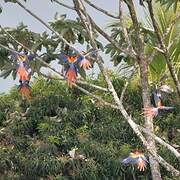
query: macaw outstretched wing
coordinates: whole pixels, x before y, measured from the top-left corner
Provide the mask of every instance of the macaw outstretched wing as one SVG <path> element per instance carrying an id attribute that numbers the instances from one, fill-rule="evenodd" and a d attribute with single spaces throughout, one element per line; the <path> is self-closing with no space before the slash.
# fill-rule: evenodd
<path id="1" fill-rule="evenodd" d="M 136 164 L 137 162 L 137 158 L 128 157 L 126 158 L 121 162 L 126 165 L 129 164 Z"/>
<path id="2" fill-rule="evenodd" d="M 84 59 L 84 56 L 80 55 L 78 55 L 77 58 L 76 62 L 79 63 Z"/>
<path id="3" fill-rule="evenodd" d="M 163 108 L 160 108 L 166 110 L 171 110 L 175 108 L 173 107 L 163 106 Z"/>
<path id="4" fill-rule="evenodd" d="M 174 109 L 174 107 L 162 106 L 158 109 L 161 111 L 170 112 L 172 112 L 170 111 Z"/>
<path id="5" fill-rule="evenodd" d="M 35 55 L 31 54 L 27 56 L 28 60 L 31 61 L 37 56 Z"/>
<path id="6" fill-rule="evenodd" d="M 144 170 L 146 167 L 146 163 L 147 165 L 148 161 L 144 155 L 144 154 L 136 152 L 137 153 L 130 153 L 129 157 L 126 158 L 121 162 L 126 165 L 129 164 L 136 164 L 138 169 L 141 171 L 145 171 Z"/>
<path id="7" fill-rule="evenodd" d="M 68 60 L 68 56 L 66 54 L 62 53 L 59 54 L 59 58 L 61 61 L 62 59 L 64 63 L 68 63 L 69 61 Z"/>

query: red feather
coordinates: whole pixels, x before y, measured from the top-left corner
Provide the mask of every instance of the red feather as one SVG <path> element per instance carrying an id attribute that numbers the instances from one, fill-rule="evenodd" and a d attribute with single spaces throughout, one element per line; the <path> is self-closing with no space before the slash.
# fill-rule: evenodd
<path id="1" fill-rule="evenodd" d="M 17 71 L 17 75 L 18 75 L 20 80 L 23 81 L 29 80 L 30 79 L 29 74 L 26 70 L 25 67 L 19 67 Z"/>
<path id="2" fill-rule="evenodd" d="M 74 70 L 70 68 L 69 68 L 66 74 L 66 76 L 68 83 L 68 84 L 71 88 L 74 82 L 75 84 L 77 76 L 77 75 L 75 71 L 76 70 Z"/>
<path id="3" fill-rule="evenodd" d="M 31 94 L 29 86 L 25 85 L 22 85 L 19 90 L 20 93 L 23 98 L 29 100 L 31 99 L 31 95 L 29 94 Z"/>

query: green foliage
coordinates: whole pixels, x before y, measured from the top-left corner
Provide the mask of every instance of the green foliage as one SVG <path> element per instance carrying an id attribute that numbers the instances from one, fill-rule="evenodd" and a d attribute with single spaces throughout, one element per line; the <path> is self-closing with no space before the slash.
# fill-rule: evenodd
<path id="1" fill-rule="evenodd" d="M 161 3 L 161 4 L 166 6 L 167 10 L 172 6 L 173 6 L 174 11 L 176 11 L 178 6 L 179 0 L 156 0 L 156 1 Z"/>
<path id="2" fill-rule="evenodd" d="M 31 179 L 76 179 L 124 179 L 132 179 L 133 175 L 140 179 L 146 179 L 151 177 L 149 166 L 145 172 L 140 172 L 134 167 L 129 166 L 127 167 L 123 166 L 121 162 L 123 158 L 127 157 L 129 153 L 132 149 L 138 148 L 143 150 L 141 143 L 127 123 L 117 110 L 104 107 L 97 102 L 92 102 L 88 96 L 74 89 L 67 89 L 66 85 L 55 80 L 47 81 L 41 78 L 36 80 L 32 85 L 33 97 L 30 103 L 22 101 L 17 95 L 17 91 L 12 90 L 10 94 L 1 96 L 0 110 L 2 121 L 1 126 L 7 129 L 6 134 L 1 133 L 0 140 L 0 177 L 4 179 Z M 175 104 L 175 112 L 172 114 L 164 114 L 155 120 L 155 127 L 157 134 L 173 144 L 178 144 L 177 125 L 179 121 L 179 106 L 174 95 L 164 103 Z M 140 115 L 142 106 L 141 101 L 140 90 L 136 84 L 130 84 L 125 97 L 124 104 L 136 119 L 137 123 L 144 124 Z M 178 169 L 178 163 L 176 159 L 170 155 L 168 151 L 159 145 L 160 153 L 163 157 L 167 155 L 167 160 L 172 163 Z M 78 148 L 85 157 L 85 160 L 75 159 L 70 158 L 68 152 L 74 148 Z M 120 95 L 123 83 L 118 78 L 112 77 L 114 85 Z M 170 174 L 163 169 L 162 176 L 166 178 L 172 178 Z M 93 82 L 102 86 L 104 82 L 100 79 Z M 105 98 L 111 102 L 111 97 L 101 94 Z M 12 123 L 5 124 L 10 118 Z M 23 115 L 27 108 L 29 108 L 25 116 Z M 90 89 L 93 93 L 98 93 Z"/>

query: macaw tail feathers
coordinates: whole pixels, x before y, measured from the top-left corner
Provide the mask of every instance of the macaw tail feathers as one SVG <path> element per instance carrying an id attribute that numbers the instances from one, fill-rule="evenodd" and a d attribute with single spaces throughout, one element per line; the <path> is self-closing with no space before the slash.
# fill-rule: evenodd
<path id="1" fill-rule="evenodd" d="M 17 75 L 18 75 L 20 80 L 22 81 L 26 81 L 30 79 L 29 74 L 26 70 L 25 67 L 19 67 L 17 71 Z"/>
<path id="2" fill-rule="evenodd" d="M 77 74 L 75 70 L 71 68 L 70 67 L 66 73 L 66 77 L 68 82 L 68 84 L 71 88 L 74 82 L 75 83 L 76 82 Z"/>
<path id="3" fill-rule="evenodd" d="M 23 99 L 25 99 L 29 100 L 33 97 L 31 97 L 31 93 L 29 85 L 25 84 L 21 84 L 19 90 L 20 93 Z"/>
<path id="4" fill-rule="evenodd" d="M 146 117 L 152 117 L 152 118 L 157 116 L 158 114 L 158 109 L 160 108 L 148 107 L 146 108 L 144 108 L 144 110 L 142 114 Z"/>
<path id="5" fill-rule="evenodd" d="M 138 159 L 137 166 L 139 170 L 140 171 L 144 171 L 146 167 L 146 162 L 144 160 L 140 159 L 139 161 Z"/>
<path id="6" fill-rule="evenodd" d="M 87 69 L 87 70 L 91 68 L 92 67 L 91 63 L 86 59 L 82 59 L 84 60 L 80 61 L 79 66 L 85 70 Z"/>

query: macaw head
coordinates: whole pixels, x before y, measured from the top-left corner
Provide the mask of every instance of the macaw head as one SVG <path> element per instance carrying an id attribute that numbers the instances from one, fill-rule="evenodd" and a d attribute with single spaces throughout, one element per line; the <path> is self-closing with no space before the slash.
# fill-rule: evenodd
<path id="1" fill-rule="evenodd" d="M 25 62 L 27 60 L 27 56 L 22 54 L 23 55 L 17 55 L 17 60 L 21 62 Z"/>
<path id="2" fill-rule="evenodd" d="M 135 149 L 131 151 L 133 154 L 142 154 L 142 151 L 138 150 L 139 149 Z"/>

